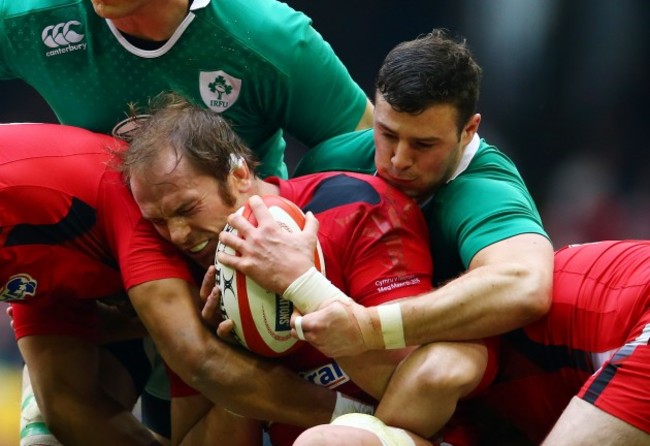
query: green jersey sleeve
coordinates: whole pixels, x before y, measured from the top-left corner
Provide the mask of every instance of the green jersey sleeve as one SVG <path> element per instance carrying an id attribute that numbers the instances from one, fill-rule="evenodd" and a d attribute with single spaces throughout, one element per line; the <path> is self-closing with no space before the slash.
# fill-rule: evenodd
<path id="1" fill-rule="evenodd" d="M 376 170 L 374 160 L 375 148 L 372 128 L 346 133 L 326 140 L 307 152 L 299 162 L 293 172 L 293 176 L 298 176 L 313 173 L 331 171 L 351 171 L 373 175 Z"/>
<path id="2" fill-rule="evenodd" d="M 364 113 L 367 102 L 367 97 L 360 87 L 353 81 L 348 71 L 331 47 L 314 28 L 304 26 L 300 32 L 302 39 L 297 43 L 293 52 L 294 62 L 289 68 L 290 72 L 288 78 L 291 85 L 288 94 L 285 121 L 287 131 L 310 147 L 336 135 L 353 131 Z"/>
<path id="3" fill-rule="evenodd" d="M 461 272 L 466 270 L 476 253 L 490 245 L 514 236 L 527 233 L 535 233 L 548 237 L 543 227 L 542 221 L 534 201 L 517 169 L 510 159 L 495 148 L 482 142 L 476 155 L 466 170 L 456 178 L 440 189 L 423 210 L 428 221 L 432 250 L 435 262 L 435 278 L 437 283 L 455 277 Z"/>

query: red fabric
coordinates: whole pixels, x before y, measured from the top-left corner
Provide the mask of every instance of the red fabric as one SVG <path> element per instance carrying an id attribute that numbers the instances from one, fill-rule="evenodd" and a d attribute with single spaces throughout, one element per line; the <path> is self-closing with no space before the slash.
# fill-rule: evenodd
<path id="1" fill-rule="evenodd" d="M 294 202 L 304 210 L 312 210 L 320 223 L 319 238 L 325 260 L 326 274 L 329 280 L 357 302 L 365 306 L 372 306 L 404 297 L 416 295 L 431 290 L 432 267 L 425 223 L 417 204 L 376 177 L 334 172 L 325 174 L 308 175 L 284 182 L 275 178 L 268 180 L 280 185 L 280 195 Z M 333 388 L 353 397 L 368 402 L 375 402 L 347 378 L 332 359 L 325 357 L 317 350 L 307 345 L 295 353 L 282 359 L 282 363 L 315 383 Z M 274 446 L 291 445 L 301 430 L 291 426 L 273 423 L 269 432 Z"/>
<path id="2" fill-rule="evenodd" d="M 647 341 L 650 335 L 650 241 L 609 241 L 565 247 L 555 254 L 553 301 L 550 312 L 541 320 L 505 337 L 501 346 L 500 372 L 497 382 L 482 398 L 526 433 L 537 444 L 543 439 L 574 395 L 578 395 L 606 412 L 650 433 L 650 348 Z"/>
<path id="3" fill-rule="evenodd" d="M 272 177 L 266 180 L 280 186 L 280 195 L 294 202 L 305 211 L 312 210 L 320 223 L 319 237 L 325 261 L 326 275 L 331 282 L 362 305 L 371 306 L 431 290 L 432 266 L 425 222 L 416 203 L 375 176 L 331 172 L 304 176 L 287 181 Z M 332 359 L 326 357 L 309 345 L 305 345 L 293 354 L 279 358 L 279 362 L 317 384 L 333 388 L 363 401 L 374 402 L 370 397 L 353 384 Z M 274 423 L 270 431 L 274 445 L 292 444 L 294 438 L 303 430 Z M 172 396 L 185 396 L 197 393 L 186 387 L 172 373 Z"/>
<path id="4" fill-rule="evenodd" d="M 149 281 L 166 278 L 192 279 L 187 266 L 174 247 L 160 238 L 151 225 L 141 217 L 139 210 L 119 173 L 108 166 L 111 156 L 107 150 L 121 148 L 121 142 L 108 136 L 72 127 L 52 124 L 11 124 L 0 126 L 0 213 L 3 222 L 0 237 L 0 300 L 12 300 L 15 333 L 17 338 L 29 335 L 66 335 L 95 339 L 97 326 L 94 316 L 94 303 L 83 302 L 79 299 L 97 299 L 124 293 L 125 289 Z M 16 287 L 30 291 L 16 294 Z"/>

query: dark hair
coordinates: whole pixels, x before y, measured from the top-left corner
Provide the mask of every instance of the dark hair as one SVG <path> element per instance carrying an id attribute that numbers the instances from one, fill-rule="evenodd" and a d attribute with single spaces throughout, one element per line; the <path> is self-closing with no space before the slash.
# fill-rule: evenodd
<path id="1" fill-rule="evenodd" d="M 433 105 L 449 104 L 457 108 L 459 133 L 476 110 L 479 94 L 482 69 L 475 61 L 464 39 L 456 41 L 449 37 L 445 30 L 437 29 L 428 34 L 420 36 L 413 40 L 400 43 L 388 53 L 379 71 L 376 82 L 377 90 L 392 108 L 399 112 L 418 114 Z"/>
<path id="2" fill-rule="evenodd" d="M 252 151 L 242 142 L 225 119 L 218 114 L 208 109 L 194 105 L 184 98 L 174 93 L 163 93 L 153 100 L 151 106 L 152 114 L 134 133 L 129 146 L 125 151 L 118 153 L 121 163 L 119 167 L 127 183 L 134 174 L 143 172 L 155 165 L 155 161 L 164 147 L 174 152 L 178 164 L 183 158 L 187 159 L 193 167 L 199 171 L 212 176 L 217 180 L 221 197 L 227 204 L 234 205 L 234 199 L 228 190 L 227 179 L 232 169 L 239 160 L 244 159 L 253 173 L 259 163 Z"/>

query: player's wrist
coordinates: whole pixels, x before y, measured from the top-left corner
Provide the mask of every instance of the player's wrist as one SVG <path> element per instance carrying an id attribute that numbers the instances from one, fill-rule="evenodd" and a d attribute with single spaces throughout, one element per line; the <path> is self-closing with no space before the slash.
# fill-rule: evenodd
<path id="1" fill-rule="evenodd" d="M 391 303 L 389 304 L 382 305 L 375 307 L 377 310 L 377 316 L 383 344 L 385 349 L 398 349 L 406 346 L 400 303 Z"/>
<path id="2" fill-rule="evenodd" d="M 347 296 L 335 286 L 322 274 L 314 267 L 312 267 L 290 284 L 283 294 L 284 298 L 292 302 L 301 313 L 307 314 L 317 310 L 327 303 L 333 300 L 340 299 L 346 300 L 351 298 Z"/>
<path id="3" fill-rule="evenodd" d="M 354 311 L 354 317 L 358 325 L 366 351 L 369 350 L 381 350 L 385 348 L 384 341 L 382 335 L 379 314 L 377 310 L 378 307 L 363 307 L 363 313 L 359 314 L 359 311 Z"/>

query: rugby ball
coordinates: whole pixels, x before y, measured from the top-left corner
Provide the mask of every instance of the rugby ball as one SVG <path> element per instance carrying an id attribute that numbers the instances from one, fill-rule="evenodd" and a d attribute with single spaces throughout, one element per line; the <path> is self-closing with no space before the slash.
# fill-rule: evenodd
<path id="1" fill-rule="evenodd" d="M 219 262 L 216 254 L 222 251 L 231 254 L 236 254 L 231 248 L 219 243 L 215 255 L 215 263 L 217 274 L 217 280 L 221 295 L 220 307 L 223 318 L 232 320 L 234 324 L 234 335 L 239 343 L 254 353 L 268 357 L 277 357 L 287 355 L 301 347 L 305 343 L 291 336 L 290 320 L 293 310 L 293 304 L 279 295 L 264 289 L 254 281 L 243 274 Z M 304 227 L 305 219 L 303 212 L 296 204 L 282 197 L 269 195 L 261 197 L 274 219 L 281 227 L 290 232 L 300 231 Z M 324 260 L 319 242 L 314 257 L 315 268 L 324 273 Z M 255 226 L 257 222 L 250 208 L 247 204 L 237 211 Z M 232 226 L 227 225 L 223 230 L 238 233 Z"/>

